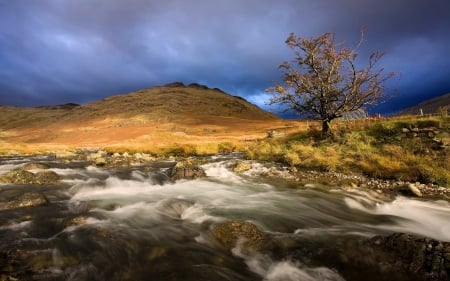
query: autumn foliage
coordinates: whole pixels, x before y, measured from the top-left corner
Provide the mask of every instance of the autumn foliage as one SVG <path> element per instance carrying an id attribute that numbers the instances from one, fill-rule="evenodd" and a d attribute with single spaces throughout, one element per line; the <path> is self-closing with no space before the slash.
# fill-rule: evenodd
<path id="1" fill-rule="evenodd" d="M 385 53 L 378 51 L 374 52 L 370 55 L 368 63 L 365 67 L 360 67 L 357 62 L 358 54 L 357 50 L 360 44 L 355 48 L 342 47 L 342 43 L 336 42 L 335 33 L 326 33 L 320 36 L 310 39 L 298 37 L 292 33 L 285 42 L 295 54 L 293 62 L 285 62 L 280 65 L 283 75 L 284 84 L 279 84 L 266 90 L 273 94 L 270 103 L 283 105 L 288 110 L 293 110 L 306 117 L 322 121 L 322 135 L 329 135 L 330 123 L 334 119 L 342 117 L 347 113 L 359 110 L 368 105 L 376 104 L 385 93 L 384 82 L 395 74 L 393 73 L 384 74 L 384 68 L 378 67 L 378 63 Z M 362 31 L 361 36 L 362 41 L 364 33 Z"/>

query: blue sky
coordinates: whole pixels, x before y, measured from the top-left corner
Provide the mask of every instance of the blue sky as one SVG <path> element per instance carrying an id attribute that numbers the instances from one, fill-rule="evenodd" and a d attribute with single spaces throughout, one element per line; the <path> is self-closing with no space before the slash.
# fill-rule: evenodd
<path id="1" fill-rule="evenodd" d="M 385 51 L 386 55 L 380 63 L 388 71 L 395 71 L 400 75 L 389 82 L 390 91 L 395 91 L 395 97 L 374 110 L 392 112 L 422 100 L 450 92 L 450 0 L 279 0 L 97 0 L 0 0 L 0 105 L 33 106 L 73 102 L 83 104 L 112 95 L 178 81 L 188 84 L 193 82 L 219 88 L 233 95 L 239 95 L 263 107 L 267 97 L 264 90 L 280 79 L 281 74 L 277 67 L 283 61 L 292 59 L 293 55 L 284 42 L 291 32 L 302 37 L 311 37 L 327 32 L 335 32 L 338 39 L 350 46 L 358 44 L 360 28 L 367 28 L 366 38 L 360 49 L 361 64 L 365 63 L 366 55 L 375 50 Z"/>

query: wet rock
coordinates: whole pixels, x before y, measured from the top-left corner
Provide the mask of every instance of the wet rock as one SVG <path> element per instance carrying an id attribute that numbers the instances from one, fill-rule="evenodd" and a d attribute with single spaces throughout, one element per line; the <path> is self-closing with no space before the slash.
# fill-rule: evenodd
<path id="1" fill-rule="evenodd" d="M 49 201 L 45 195 L 35 192 L 28 192 L 21 195 L 6 203 L 2 208 L 7 210 L 28 207 L 35 207 L 49 204 Z"/>
<path id="2" fill-rule="evenodd" d="M 341 245 L 340 253 L 336 260 L 339 260 L 339 265 L 334 264 L 347 280 L 355 280 L 352 276 L 353 272 L 370 269 L 373 272 L 368 280 L 380 280 L 381 277 L 390 276 L 395 280 L 447 281 L 450 277 L 450 243 L 438 241 L 433 239 L 417 237 L 401 233 L 397 233 L 387 236 L 376 236 L 360 244 L 356 243 L 352 241 L 345 245 Z"/>
<path id="3" fill-rule="evenodd" d="M 233 220 L 234 221 L 229 221 L 216 225 L 212 230 L 212 234 L 217 241 L 223 246 L 227 249 L 231 250 L 237 246 L 241 247 L 242 251 L 247 252 L 259 252 L 267 250 L 272 244 L 269 238 L 253 224 L 249 222 Z"/>
<path id="4" fill-rule="evenodd" d="M 0 183 L 4 183 L 23 184 L 30 184 L 34 183 L 35 178 L 34 174 L 28 171 L 20 169 L 16 170 L 14 170 L 6 173 L 0 176 Z"/>
<path id="5" fill-rule="evenodd" d="M 50 168 L 47 164 L 41 163 L 27 163 L 21 168 L 24 170 L 39 170 L 37 169 L 45 170 Z"/>
<path id="6" fill-rule="evenodd" d="M 169 175 L 168 173 L 169 178 L 173 180 L 174 181 L 182 179 L 193 179 L 202 178 L 206 177 L 206 174 L 204 170 L 199 165 L 194 162 L 187 160 L 188 161 L 177 162 L 177 164 L 169 170 Z"/>
<path id="7" fill-rule="evenodd" d="M 41 171 L 43 172 L 39 172 L 34 175 L 34 183 L 39 184 L 54 184 L 60 181 L 61 180 L 61 176 L 60 176 L 56 173 L 53 171 Z"/>
<path id="8" fill-rule="evenodd" d="M 244 162 L 238 162 L 234 168 L 233 171 L 236 173 L 242 173 L 251 169 L 252 167 L 251 163 L 250 162 L 246 162 L 242 161 Z"/>
<path id="9" fill-rule="evenodd" d="M 407 271 L 423 276 L 425 280 L 449 280 L 450 276 L 450 259 L 448 259 L 450 252 L 450 243 L 427 238 L 421 238 L 401 233 L 397 233 L 386 237 L 376 236 L 369 241 L 369 244 L 374 245 L 376 250 L 386 251 L 396 261 L 393 265 Z"/>
<path id="10" fill-rule="evenodd" d="M 36 184 L 40 185 L 45 184 L 54 184 L 61 180 L 61 177 L 56 173 L 52 171 L 42 171 L 35 174 L 31 172 L 21 169 L 17 169 L 19 170 L 14 170 L 6 173 L 0 176 L 0 183 L 25 184 Z"/>
<path id="11" fill-rule="evenodd" d="M 88 217 L 86 216 L 76 216 L 67 221 L 65 224 L 66 227 L 73 226 L 77 226 L 82 225 L 87 223 Z"/>

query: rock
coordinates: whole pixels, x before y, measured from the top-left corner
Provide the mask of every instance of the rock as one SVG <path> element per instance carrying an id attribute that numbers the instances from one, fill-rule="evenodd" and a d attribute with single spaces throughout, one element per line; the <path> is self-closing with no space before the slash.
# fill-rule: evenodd
<path id="1" fill-rule="evenodd" d="M 402 233 L 395 233 L 388 236 L 376 236 L 370 239 L 360 242 L 352 240 L 338 246 L 340 250 L 327 252 L 332 258 L 327 266 L 336 268 L 343 277 L 347 280 L 361 280 L 360 276 L 354 274 L 358 272 L 370 270 L 371 274 L 363 280 L 412 280 L 435 281 L 447 281 L 450 276 L 450 260 L 445 257 L 450 251 L 450 243 L 438 241 L 433 239 L 416 237 Z M 332 256 L 338 251 L 338 256 L 334 257 Z"/>
<path id="2" fill-rule="evenodd" d="M 238 246 L 238 243 L 243 242 L 239 246 L 241 246 L 244 252 L 249 252 L 262 251 L 268 249 L 268 246 L 271 245 L 270 241 L 266 235 L 261 231 L 253 224 L 249 222 L 233 220 L 216 225 L 212 230 L 212 233 L 215 238 L 221 245 L 230 250 Z"/>
<path id="3" fill-rule="evenodd" d="M 53 171 L 41 171 L 43 172 L 39 172 L 34 175 L 35 176 L 34 183 L 39 184 L 54 184 L 60 181 L 61 180 L 61 176 L 60 176 L 56 173 Z"/>
<path id="4" fill-rule="evenodd" d="M 107 160 L 103 157 L 97 157 L 99 158 L 95 158 L 95 165 L 98 166 L 105 166 L 107 164 Z"/>
<path id="5" fill-rule="evenodd" d="M 67 221 L 65 224 L 66 227 L 73 226 L 77 226 L 82 225 L 87 223 L 88 217 L 84 216 L 76 216 Z"/>
<path id="6" fill-rule="evenodd" d="M 394 270 L 402 270 L 419 275 L 423 276 L 425 280 L 449 280 L 450 276 L 450 260 L 447 258 L 450 253 L 450 243 L 427 238 L 421 238 L 401 233 L 396 233 L 386 237 L 377 236 L 369 240 L 369 244 L 374 246 L 374 249 L 383 251 L 387 253 L 388 259 L 392 259 L 392 266 Z"/>
<path id="7" fill-rule="evenodd" d="M 47 184 L 53 184 L 58 182 L 62 178 L 58 174 L 52 171 L 45 171 L 39 172 L 35 174 L 31 172 L 21 169 L 17 169 L 19 170 L 14 170 L 6 173 L 0 176 L 0 182 L 4 183 L 21 184 L 40 184 L 38 185 Z"/>
<path id="8" fill-rule="evenodd" d="M 409 185 L 408 183 L 408 187 L 411 192 L 418 197 L 422 197 L 423 196 L 422 193 L 418 187 L 414 184 L 410 183 Z"/>
<path id="9" fill-rule="evenodd" d="M 0 177 L 0 182 L 3 183 L 24 184 L 33 184 L 35 178 L 34 174 L 28 171 L 20 169 L 16 170 L 13 170 L 4 174 L 3 173 Z"/>
<path id="10" fill-rule="evenodd" d="M 2 209 L 8 209 L 6 210 L 28 207 L 35 207 L 39 206 L 46 205 L 50 202 L 49 201 L 45 195 L 35 192 L 27 192 L 6 203 L 3 207 Z"/>
<path id="11" fill-rule="evenodd" d="M 43 170 L 51 168 L 46 164 L 42 163 L 27 163 L 20 169 L 27 170 L 34 170 L 41 169 Z"/>
<path id="12" fill-rule="evenodd" d="M 242 161 L 244 162 L 238 162 L 234 168 L 233 171 L 236 173 L 242 173 L 251 169 L 252 168 L 252 164 L 250 162 L 246 162 Z"/>
<path id="13" fill-rule="evenodd" d="M 178 162 L 175 166 L 170 169 L 168 174 L 169 178 L 173 180 L 174 181 L 182 179 L 194 179 L 207 177 L 205 172 L 202 168 L 191 161 L 187 160 L 187 161 Z"/>

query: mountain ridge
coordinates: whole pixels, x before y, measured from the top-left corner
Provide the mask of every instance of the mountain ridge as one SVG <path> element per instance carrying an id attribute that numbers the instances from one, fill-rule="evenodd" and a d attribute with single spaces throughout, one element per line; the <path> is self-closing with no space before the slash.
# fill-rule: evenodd
<path id="1" fill-rule="evenodd" d="M 428 114 L 432 114 L 439 113 L 440 110 L 445 108 L 446 106 L 448 112 L 450 108 L 450 93 L 447 93 L 442 95 L 425 100 L 417 104 L 402 110 L 398 115 L 413 115 Z"/>

